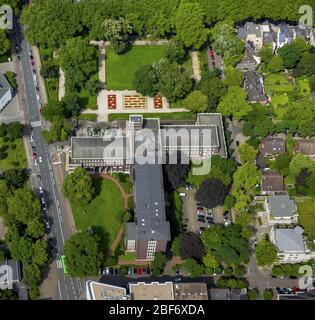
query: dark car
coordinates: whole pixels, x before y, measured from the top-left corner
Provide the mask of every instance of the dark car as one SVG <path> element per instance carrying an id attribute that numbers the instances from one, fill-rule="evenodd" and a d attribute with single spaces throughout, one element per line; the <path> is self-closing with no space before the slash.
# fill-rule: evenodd
<path id="1" fill-rule="evenodd" d="M 151 274 L 151 270 L 148 266 L 146 269 L 146 274 L 149 275 Z"/>
<path id="2" fill-rule="evenodd" d="M 32 69 L 33 74 L 36 75 L 36 70 L 34 69 Z"/>
<path id="3" fill-rule="evenodd" d="M 133 270 L 133 274 L 137 274 L 137 269 L 136 266 Z"/>
<path id="4" fill-rule="evenodd" d="M 204 215 L 203 215 L 198 215 L 198 219 L 203 219 L 204 221 L 205 217 Z"/>
<path id="5" fill-rule="evenodd" d="M 32 146 L 32 151 L 35 152 L 36 150 L 35 146 Z"/>
<path id="6" fill-rule="evenodd" d="M 117 275 L 119 275 L 119 268 L 115 268 L 114 270 L 114 274 Z"/>
<path id="7" fill-rule="evenodd" d="M 31 61 L 31 65 L 34 66 L 35 64 L 35 63 L 32 59 Z"/>
<path id="8" fill-rule="evenodd" d="M 144 266 L 142 269 L 142 273 L 145 274 L 146 274 L 146 268 Z"/>
<path id="9" fill-rule="evenodd" d="M 112 267 L 110 267 L 109 270 L 109 274 L 112 275 L 114 274 L 114 271 Z"/>
<path id="10" fill-rule="evenodd" d="M 30 54 L 30 59 L 33 60 L 33 56 L 34 55 Z"/>
<path id="11" fill-rule="evenodd" d="M 211 221 L 213 221 L 213 217 L 211 216 L 206 216 L 206 220 Z"/>
<path id="12" fill-rule="evenodd" d="M 198 218 L 198 222 L 205 223 L 206 221 L 207 220 Z"/>
<path id="13" fill-rule="evenodd" d="M 197 210 L 202 211 L 203 211 L 204 208 L 199 206 L 198 208 L 197 206 Z"/>

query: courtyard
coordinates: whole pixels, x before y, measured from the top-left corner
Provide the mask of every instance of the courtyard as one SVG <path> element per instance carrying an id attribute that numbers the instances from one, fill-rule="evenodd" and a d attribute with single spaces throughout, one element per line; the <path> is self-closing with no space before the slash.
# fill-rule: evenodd
<path id="1" fill-rule="evenodd" d="M 139 69 L 140 66 L 150 64 L 157 62 L 164 57 L 165 46 L 161 45 L 157 46 L 151 45 L 146 45 L 142 46 L 134 46 L 127 52 L 123 54 L 119 54 L 115 53 L 112 46 L 108 46 L 106 49 L 106 82 L 108 90 L 134 90 L 133 81 L 135 72 Z"/>

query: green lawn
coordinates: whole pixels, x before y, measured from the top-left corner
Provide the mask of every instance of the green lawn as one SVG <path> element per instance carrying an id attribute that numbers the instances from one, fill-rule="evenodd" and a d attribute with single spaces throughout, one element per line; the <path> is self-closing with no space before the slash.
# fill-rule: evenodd
<path id="1" fill-rule="evenodd" d="M 80 114 L 78 118 L 80 120 L 96 121 L 97 119 L 97 115 L 95 114 Z"/>
<path id="2" fill-rule="evenodd" d="M 282 93 L 284 94 L 277 94 L 271 97 L 271 102 L 273 106 L 284 105 L 289 103 L 289 99 L 287 93 Z"/>
<path id="3" fill-rule="evenodd" d="M 297 204 L 299 212 L 299 222 L 303 227 L 306 233 L 308 233 L 313 237 L 315 238 L 315 199 L 311 199 L 301 203 L 297 202 Z"/>
<path id="4" fill-rule="evenodd" d="M 86 208 L 82 208 L 75 203 L 71 203 L 77 230 L 81 230 L 91 226 L 95 227 L 98 234 L 101 238 L 105 248 L 109 248 L 111 243 L 115 238 L 121 226 L 122 222 L 121 218 L 124 210 L 124 204 L 119 190 L 113 182 L 109 180 L 99 179 L 94 179 L 93 184 L 96 190 L 96 197 L 88 204 Z"/>
<path id="5" fill-rule="evenodd" d="M 87 89 L 82 89 L 80 93 L 79 92 L 80 101 L 83 107 L 84 108 L 88 109 L 92 109 L 96 110 L 97 108 L 97 98 L 96 96 L 92 96 L 89 94 Z"/>
<path id="6" fill-rule="evenodd" d="M 45 81 L 48 98 L 49 101 L 57 101 L 58 99 L 59 83 L 59 79 L 57 78 L 51 78 L 47 79 L 46 77 Z"/>
<path id="7" fill-rule="evenodd" d="M 0 147 L 6 146 L 10 147 L 5 151 L 7 153 L 7 157 L 4 159 L 0 160 L 0 171 L 3 171 L 8 169 L 17 168 L 26 168 L 27 164 L 25 153 L 23 145 L 22 139 L 16 139 L 13 141 L 4 142 L 3 139 L 5 138 L 0 138 Z M 14 149 L 14 145 L 16 146 Z"/>
<path id="8" fill-rule="evenodd" d="M 140 66 L 157 62 L 164 57 L 165 46 L 134 46 L 127 52 L 123 54 L 119 55 L 115 53 L 113 47 L 109 46 L 106 50 L 106 78 L 107 88 L 110 90 L 130 90 L 134 89 L 133 84 L 133 80 L 135 71 L 138 70 Z"/>
<path id="9" fill-rule="evenodd" d="M 163 113 L 143 113 L 139 112 L 139 114 L 142 114 L 144 118 L 159 118 L 162 120 L 189 120 L 196 119 L 196 115 L 194 113 L 188 112 L 183 112 Z M 109 114 L 109 121 L 121 120 L 125 120 L 129 119 L 130 114 L 126 113 L 118 113 L 114 114 Z"/>
<path id="10" fill-rule="evenodd" d="M 10 57 L 10 53 L 6 53 L 8 54 L 0 55 L 0 63 L 3 63 L 8 62 L 8 61 Z"/>
<path id="11" fill-rule="evenodd" d="M 310 95 L 310 85 L 308 79 L 304 78 L 305 79 L 299 79 L 298 82 L 300 89 L 301 94 L 305 96 L 305 97 L 309 97 Z"/>
<path id="12" fill-rule="evenodd" d="M 111 175 L 119 181 L 122 187 L 127 194 L 131 194 L 133 189 L 133 185 L 128 174 L 120 173 L 112 173 Z"/>
<path id="13" fill-rule="evenodd" d="M 131 261 L 135 261 L 136 257 L 135 258 L 135 253 L 133 252 L 127 252 L 123 255 L 119 256 L 119 259 L 124 260 Z"/>
<path id="14" fill-rule="evenodd" d="M 286 77 L 282 74 L 269 74 L 265 76 L 265 88 L 267 93 L 274 92 L 289 92 L 293 90 L 294 86 L 294 84 L 288 81 Z"/>

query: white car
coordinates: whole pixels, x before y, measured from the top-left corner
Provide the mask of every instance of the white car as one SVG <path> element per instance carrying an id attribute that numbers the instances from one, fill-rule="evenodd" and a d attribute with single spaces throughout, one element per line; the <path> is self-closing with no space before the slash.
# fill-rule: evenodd
<path id="1" fill-rule="evenodd" d="M 41 156 L 38 158 L 40 163 L 42 163 L 42 157 Z"/>
<path id="2" fill-rule="evenodd" d="M 32 144 L 34 141 L 33 136 L 30 136 L 30 140 Z"/>
<path id="3" fill-rule="evenodd" d="M 41 199 L 43 205 L 44 203 L 45 205 L 45 200 L 43 196 Z"/>
<path id="4" fill-rule="evenodd" d="M 231 224 L 231 221 L 227 220 L 225 220 L 224 223 L 225 226 L 229 226 L 227 225 Z"/>
<path id="5" fill-rule="evenodd" d="M 40 185 L 39 190 L 40 194 L 43 194 L 43 189 Z"/>
<path id="6" fill-rule="evenodd" d="M 40 100 L 40 98 L 39 94 L 36 94 L 37 101 L 38 100 Z"/>
<path id="7" fill-rule="evenodd" d="M 37 160 L 35 158 L 34 163 L 36 167 L 38 164 Z"/>

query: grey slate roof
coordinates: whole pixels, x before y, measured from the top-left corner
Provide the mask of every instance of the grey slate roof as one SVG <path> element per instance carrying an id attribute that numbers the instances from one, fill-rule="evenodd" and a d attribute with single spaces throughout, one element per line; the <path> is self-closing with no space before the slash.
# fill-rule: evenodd
<path id="1" fill-rule="evenodd" d="M 245 71 L 244 80 L 244 86 L 248 96 L 248 101 L 252 102 L 259 101 L 263 102 L 268 100 L 268 98 L 264 91 L 263 81 L 263 77 L 262 74 L 256 71 L 251 70 L 246 72 Z"/>
<path id="2" fill-rule="evenodd" d="M 268 203 L 269 209 L 272 215 L 277 218 L 286 217 L 292 217 L 295 213 L 296 215 L 296 206 L 294 201 L 290 199 L 291 198 L 287 195 L 274 195 L 276 196 L 272 196 L 268 197 Z"/>
<path id="3" fill-rule="evenodd" d="M 136 240 L 159 240 L 170 241 L 170 226 L 168 221 L 166 221 L 163 180 L 162 171 L 162 165 L 157 163 L 155 164 L 140 164 L 139 161 L 135 161 L 134 172 L 134 187 L 135 201 L 136 223 L 135 227 L 128 226 L 128 233 L 132 234 L 135 231 L 131 229 L 136 227 L 136 236 L 137 236 Z M 159 123 L 158 119 L 151 119 L 144 122 L 145 128 L 155 129 L 155 133 L 158 134 L 159 127 Z M 135 141 L 135 149 L 142 143 L 139 141 Z M 158 139 L 155 139 L 155 148 L 157 151 L 158 145 Z M 157 160 L 158 155 L 155 151 L 155 160 Z"/>
<path id="4" fill-rule="evenodd" d="M 204 146 L 219 147 L 220 143 L 219 142 L 218 131 L 217 126 L 212 125 L 210 126 L 206 125 L 202 126 L 190 125 L 180 125 L 176 126 L 172 125 L 168 126 L 161 126 L 161 138 L 163 146 L 167 147 L 172 146 L 192 146 L 190 147 L 199 146 Z M 178 136 L 177 141 L 172 141 L 175 139 L 169 139 L 173 136 L 172 132 L 173 133 Z M 172 145 L 173 142 L 176 145 Z M 179 134 L 182 132 L 182 135 Z"/>
<path id="5" fill-rule="evenodd" d="M 301 227 L 298 226 L 293 229 L 275 229 L 275 235 L 277 246 L 280 252 L 300 252 L 302 253 L 306 251 L 306 248 L 303 240 L 303 236 L 302 235 L 304 231 Z"/>
<path id="6" fill-rule="evenodd" d="M 103 159 L 111 157 L 116 158 L 114 159 L 122 158 L 126 159 L 127 153 L 129 149 L 129 145 L 128 140 L 124 137 L 113 137 L 107 140 L 102 137 L 73 137 L 71 141 L 72 145 L 72 159 Z M 114 154 L 116 153 L 105 153 L 105 148 L 109 146 L 109 145 L 117 147 L 117 150 L 120 150 L 120 153 Z M 118 149 L 119 146 L 122 146 L 122 149 Z"/>
<path id="7" fill-rule="evenodd" d="M 4 75 L 0 72 L 0 99 L 9 91 L 7 90 L 12 90 L 12 89 L 9 83 Z"/>

